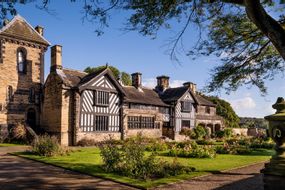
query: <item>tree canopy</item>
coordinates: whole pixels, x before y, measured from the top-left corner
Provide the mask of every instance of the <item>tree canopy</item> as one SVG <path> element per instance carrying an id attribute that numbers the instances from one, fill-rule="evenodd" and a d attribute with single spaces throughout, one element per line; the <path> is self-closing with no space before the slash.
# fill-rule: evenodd
<path id="1" fill-rule="evenodd" d="M 235 112 L 231 106 L 232 105 L 228 102 L 215 96 L 206 96 L 204 95 L 205 98 L 209 100 L 215 104 L 216 104 L 216 111 L 217 115 L 218 115 L 224 118 L 225 125 L 228 127 L 233 128 L 239 128 L 239 124 L 240 120 L 238 116 Z"/>
<path id="2" fill-rule="evenodd" d="M 120 78 L 121 79 L 123 84 L 126 85 L 131 85 L 131 83 L 132 83 L 130 74 L 129 74 L 125 72 L 121 72 L 120 70 L 113 66 L 108 66 L 109 68 L 112 72 L 115 78 L 118 79 Z M 90 74 L 91 73 L 102 69 L 103 68 L 107 67 L 105 66 L 100 66 L 96 67 L 88 67 L 83 71 Z"/>
<path id="3" fill-rule="evenodd" d="M 83 9 L 84 19 L 96 24 L 96 34 L 103 35 L 104 27 L 108 27 L 114 11 L 127 11 L 129 16 L 124 22 L 124 29 L 137 31 L 143 35 L 155 38 L 158 34 L 159 29 L 171 30 L 178 25 L 182 28 L 175 36 L 172 36 L 172 47 L 169 51 L 172 60 L 178 60 L 176 54 L 177 48 L 182 40 L 183 35 L 187 35 L 187 30 L 193 26 L 197 26 L 200 33 L 199 38 L 192 49 L 186 51 L 187 55 L 193 58 L 197 58 L 197 56 L 207 56 L 214 55 L 220 58 L 222 62 L 212 70 L 210 80 L 206 87 L 207 92 L 212 92 L 224 88 L 228 92 L 232 91 L 245 84 L 257 86 L 260 90 L 262 94 L 266 94 L 265 80 L 272 79 L 278 74 L 284 72 L 285 46 L 285 18 L 283 0 L 166 0 L 133 0 L 129 1 L 123 0 L 110 0 L 106 1 L 94 0 L 87 0 L 83 1 L 75 0 L 69 0 L 74 3 L 81 3 Z M 17 12 L 14 6 L 19 3 L 25 4 L 32 2 L 38 2 L 41 9 L 48 10 L 51 0 L 21 0 L 17 1 L 5 1 L 0 4 L 0 15 L 3 20 L 8 14 L 15 15 Z"/>

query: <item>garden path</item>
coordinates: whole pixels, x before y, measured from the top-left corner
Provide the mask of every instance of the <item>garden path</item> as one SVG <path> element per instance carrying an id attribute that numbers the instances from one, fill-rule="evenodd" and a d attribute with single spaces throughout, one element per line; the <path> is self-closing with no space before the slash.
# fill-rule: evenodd
<path id="1" fill-rule="evenodd" d="M 240 168 L 222 172 L 212 172 L 213 174 L 184 181 L 183 182 L 159 187 L 154 190 L 208 190 L 212 189 L 217 190 L 263 190 L 262 174 L 260 174 L 260 170 L 264 167 L 264 162 Z"/>
<path id="2" fill-rule="evenodd" d="M 103 189 L 126 190 L 135 189 L 130 187 L 111 181 L 89 176 L 87 175 L 83 175 L 56 167 L 25 159 L 20 158 L 16 156 L 8 155 L 7 152 L 23 151 L 28 147 L 0 147 L 0 190 L 15 189 L 30 189 L 28 190 L 37 189 L 55 189 L 59 190 L 64 189 Z"/>

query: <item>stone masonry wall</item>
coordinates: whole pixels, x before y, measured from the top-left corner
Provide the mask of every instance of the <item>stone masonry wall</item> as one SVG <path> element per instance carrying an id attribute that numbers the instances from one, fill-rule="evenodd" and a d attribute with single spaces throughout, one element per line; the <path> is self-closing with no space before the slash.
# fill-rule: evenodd
<path id="1" fill-rule="evenodd" d="M 43 103 L 42 112 L 41 127 L 47 132 L 59 136 L 61 132 L 62 114 L 61 110 L 62 102 L 62 82 L 60 78 L 54 73 L 55 74 L 50 74 L 48 78 L 47 79 L 44 89 L 44 99 Z"/>
<path id="2" fill-rule="evenodd" d="M 13 124 L 20 121 L 25 121 L 26 117 L 26 111 L 30 108 L 34 108 L 37 112 L 37 122 L 39 125 L 39 104 L 29 103 L 28 96 L 29 98 L 29 89 L 34 86 L 36 94 L 39 94 L 42 82 L 41 77 L 43 74 L 43 70 L 42 68 L 44 63 L 42 58 L 44 50 L 39 48 L 33 47 L 23 43 L 18 43 L 14 41 L 5 41 L 4 39 L 0 39 L 1 43 L 2 43 L 0 53 L 1 58 L 0 61 L 0 124 Z M 25 48 L 27 52 L 27 74 L 19 74 L 17 66 L 17 49 L 21 47 Z M 13 102 L 7 102 L 7 90 L 8 86 L 13 86 Z"/>
<path id="3" fill-rule="evenodd" d="M 134 109 L 130 109 L 126 106 L 124 106 L 123 111 L 123 137 L 124 139 L 129 137 L 137 135 L 138 133 L 142 133 L 143 136 L 155 138 L 159 138 L 162 136 L 162 132 L 163 116 L 158 110 L 148 110 Z M 155 117 L 155 123 L 158 123 L 160 127 L 161 128 L 155 129 L 128 129 L 128 116 L 138 116 L 151 117 Z"/>

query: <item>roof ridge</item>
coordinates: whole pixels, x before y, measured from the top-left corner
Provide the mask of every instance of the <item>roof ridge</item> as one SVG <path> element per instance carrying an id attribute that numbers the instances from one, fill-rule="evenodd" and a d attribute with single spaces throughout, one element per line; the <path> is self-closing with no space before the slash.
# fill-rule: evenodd
<path id="1" fill-rule="evenodd" d="M 13 24 L 18 20 L 25 22 L 36 34 L 37 35 L 41 38 L 49 44 L 47 45 L 51 45 L 51 44 L 48 40 L 43 37 L 45 36 L 40 35 L 31 24 L 24 19 L 20 14 L 17 14 L 9 23 L 0 29 L 0 34 L 9 28 Z"/>
<path id="2" fill-rule="evenodd" d="M 67 68 L 63 68 L 63 70 L 67 70 L 79 72 L 83 74 L 87 74 L 89 73 L 79 70 Z"/>

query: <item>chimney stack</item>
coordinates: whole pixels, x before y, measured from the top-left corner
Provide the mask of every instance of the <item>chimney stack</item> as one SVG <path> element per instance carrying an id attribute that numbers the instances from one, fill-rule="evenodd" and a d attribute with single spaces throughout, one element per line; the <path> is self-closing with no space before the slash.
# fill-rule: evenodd
<path id="1" fill-rule="evenodd" d="M 160 76 L 158 76 L 157 79 L 157 86 L 155 88 L 158 92 L 162 92 L 168 88 L 169 88 L 169 77 L 164 75 Z"/>
<path id="2" fill-rule="evenodd" d="M 132 78 L 132 86 L 137 87 L 135 88 L 140 88 L 142 84 L 142 74 L 138 72 L 131 74 Z"/>
<path id="3" fill-rule="evenodd" d="M 50 71 L 53 72 L 51 71 L 56 71 L 56 69 L 62 69 L 62 46 L 58 45 L 53 45 L 55 46 L 51 47 L 51 66 Z"/>
<path id="4" fill-rule="evenodd" d="M 38 26 L 35 27 L 35 29 L 42 37 L 44 34 L 44 28 L 38 25 Z"/>
<path id="5" fill-rule="evenodd" d="M 191 82 L 186 82 L 182 84 L 184 85 L 182 86 L 188 87 L 195 95 L 197 90 L 196 88 L 196 84 L 195 84 Z"/>

